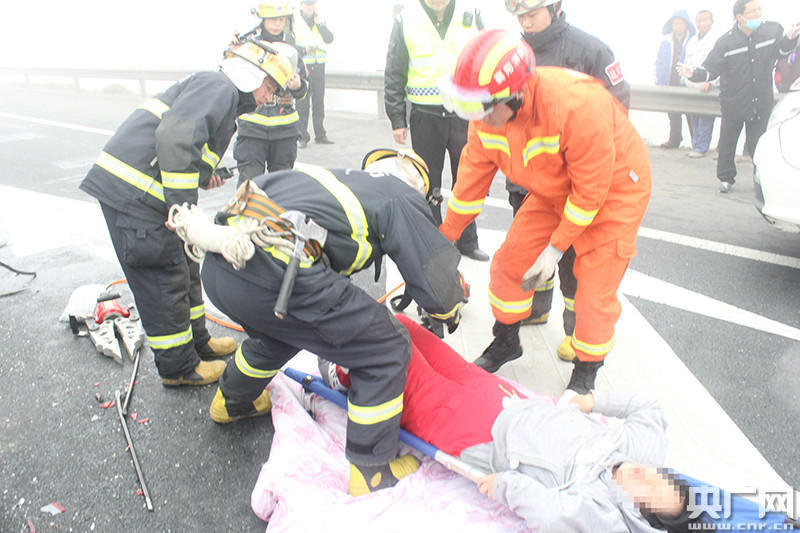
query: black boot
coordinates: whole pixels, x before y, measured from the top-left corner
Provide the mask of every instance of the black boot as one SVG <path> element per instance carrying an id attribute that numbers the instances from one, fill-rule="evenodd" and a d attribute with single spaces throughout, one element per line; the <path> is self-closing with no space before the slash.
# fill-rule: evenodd
<path id="1" fill-rule="evenodd" d="M 476 365 L 490 373 L 494 373 L 504 364 L 522 356 L 522 349 L 519 337 L 520 322 L 509 325 L 503 324 L 496 321 L 493 327 L 493 333 L 495 337 L 491 344 L 487 347 L 479 358 L 474 361 Z"/>
<path id="2" fill-rule="evenodd" d="M 569 382 L 566 388 L 581 394 L 586 394 L 594 389 L 596 375 L 598 371 L 603 365 L 603 361 L 593 362 L 584 362 L 575 358 L 573 361 L 574 368 Z"/>

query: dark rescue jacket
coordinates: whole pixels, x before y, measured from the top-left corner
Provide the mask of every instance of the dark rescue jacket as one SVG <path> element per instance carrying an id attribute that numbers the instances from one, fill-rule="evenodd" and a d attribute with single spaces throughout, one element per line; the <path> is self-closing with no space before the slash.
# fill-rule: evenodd
<path id="1" fill-rule="evenodd" d="M 252 111 L 256 105 L 251 93 L 241 93 L 223 71 L 195 73 L 141 104 L 122 124 L 108 142 L 80 186 L 83 191 L 119 211 L 147 221 L 165 221 L 171 204 L 196 204 L 198 200 L 198 186 L 205 186 L 227 148 L 235 129 L 235 119 L 240 113 Z"/>
<path id="2" fill-rule="evenodd" d="M 298 123 L 299 116 L 295 106 L 295 101 L 307 97 L 308 87 L 306 68 L 302 61 L 304 50 L 295 46 L 294 38 L 290 36 L 284 39 L 283 33 L 279 36 L 274 36 L 262 29 L 260 39 L 269 42 L 285 42 L 298 49 L 298 64 L 297 71 L 301 79 L 301 86 L 295 90 L 286 90 L 283 95 L 274 97 L 272 101 L 260 106 L 253 112 L 239 117 L 238 124 L 239 129 L 238 136 L 260 139 L 268 141 L 295 137 L 299 135 Z"/>
<path id="3" fill-rule="evenodd" d="M 298 210 L 328 231 L 323 250 L 331 269 L 346 277 L 375 265 L 377 270 L 384 254 L 393 260 L 406 283 L 406 291 L 418 304 L 431 313 L 447 313 L 464 298 L 457 267 L 461 255 L 437 229 L 425 199 L 405 183 L 391 175 L 348 169 L 327 169 L 313 165 L 297 164 L 294 169 L 279 171 L 257 177 L 253 180 L 272 200 L 285 210 Z M 342 288 L 339 283 L 331 283 L 321 270 L 327 268 L 321 260 L 309 266 L 302 265 L 292 295 L 306 294 L 304 299 L 314 301 L 318 309 L 326 309 L 336 301 Z M 257 253 L 237 275 L 243 277 L 258 286 L 278 291 L 287 260 L 259 248 Z M 291 309 L 294 313 L 301 308 L 310 309 L 314 307 L 305 302 L 300 307 L 293 302 Z"/>
<path id="4" fill-rule="evenodd" d="M 779 57 L 790 55 L 797 43 L 797 38 L 791 39 L 785 36 L 781 25 L 771 21 L 765 21 L 748 36 L 736 24 L 726 33 L 719 38 L 701 67 L 697 68 L 689 80 L 702 83 L 720 77 L 720 99 L 722 116 L 740 120 L 748 120 L 768 117 L 774 104 L 773 85 L 773 71 Z"/>

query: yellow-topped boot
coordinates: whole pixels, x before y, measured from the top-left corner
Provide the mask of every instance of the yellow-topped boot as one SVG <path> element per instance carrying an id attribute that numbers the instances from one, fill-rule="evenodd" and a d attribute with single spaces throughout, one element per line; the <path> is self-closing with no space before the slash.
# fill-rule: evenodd
<path id="1" fill-rule="evenodd" d="M 420 466 L 419 460 L 412 455 L 403 455 L 396 458 L 387 464 L 372 466 L 356 465 L 350 462 L 350 475 L 348 489 L 349 494 L 356 497 L 368 494 L 376 490 L 392 487 L 401 479 L 415 472 Z"/>
<path id="2" fill-rule="evenodd" d="M 239 402 L 226 398 L 219 387 L 218 388 L 210 407 L 210 416 L 213 421 L 220 424 L 230 423 L 244 418 L 264 415 L 270 413 L 272 405 L 268 390 L 264 389 L 258 397 L 253 402 Z"/>
<path id="3" fill-rule="evenodd" d="M 571 336 L 566 336 L 560 344 L 557 349 L 557 354 L 560 359 L 570 362 L 575 358 L 575 353 L 572 347 L 571 342 Z"/>
<path id="4" fill-rule="evenodd" d="M 212 337 L 204 347 L 196 349 L 201 358 L 208 359 L 224 357 L 234 352 L 237 348 L 237 342 L 231 337 L 224 337 L 216 338 Z"/>
<path id="5" fill-rule="evenodd" d="M 177 378 L 161 378 L 163 385 L 169 387 L 206 385 L 217 382 L 225 370 L 227 364 L 223 361 L 201 361 L 192 371 L 185 375 Z"/>

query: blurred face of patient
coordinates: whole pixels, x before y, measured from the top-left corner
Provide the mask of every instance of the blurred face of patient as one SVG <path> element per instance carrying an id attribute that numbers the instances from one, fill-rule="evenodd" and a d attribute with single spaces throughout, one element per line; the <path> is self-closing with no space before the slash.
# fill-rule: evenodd
<path id="1" fill-rule="evenodd" d="M 667 517 L 677 517 L 682 511 L 685 504 L 682 500 L 679 489 L 676 483 L 656 467 L 630 463 L 622 463 L 616 469 L 614 477 L 618 485 L 634 502 L 637 506 L 647 511 Z"/>

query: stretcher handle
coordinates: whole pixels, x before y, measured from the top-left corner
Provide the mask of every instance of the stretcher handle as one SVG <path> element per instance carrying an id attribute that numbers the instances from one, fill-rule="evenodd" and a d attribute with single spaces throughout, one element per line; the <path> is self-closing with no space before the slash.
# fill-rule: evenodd
<path id="1" fill-rule="evenodd" d="M 399 440 L 433 459 L 449 469 L 475 482 L 486 473 L 453 456 L 442 451 L 404 429 L 400 427 L 399 434 Z M 305 389 L 315 393 L 347 410 L 347 398 L 343 393 L 328 388 L 320 377 L 311 375 L 289 367 L 283 369 L 284 374 L 301 384 Z"/>

